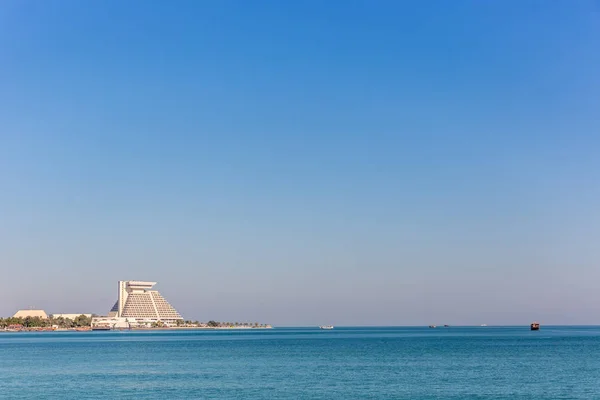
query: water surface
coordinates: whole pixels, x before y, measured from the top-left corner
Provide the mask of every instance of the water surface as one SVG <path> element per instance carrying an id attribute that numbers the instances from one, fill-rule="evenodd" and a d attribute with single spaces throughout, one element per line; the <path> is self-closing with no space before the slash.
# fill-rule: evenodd
<path id="1" fill-rule="evenodd" d="M 338 328 L 328 331 L 311 328 L 276 328 L 272 330 L 200 331 L 0 333 L 0 397 L 8 399 L 197 399 L 201 398 L 304 399 L 532 399 L 585 399 L 600 398 L 600 327 L 545 327 L 534 333 L 526 327 L 379 328 Z"/>

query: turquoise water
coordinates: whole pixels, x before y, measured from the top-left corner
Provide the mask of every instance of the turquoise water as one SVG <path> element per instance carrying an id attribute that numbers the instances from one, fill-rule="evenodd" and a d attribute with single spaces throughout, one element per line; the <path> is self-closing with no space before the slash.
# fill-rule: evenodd
<path id="1" fill-rule="evenodd" d="M 337 328 L 331 331 L 312 329 L 276 329 L 265 331 L 184 331 L 56 333 L 0 333 L 0 397 L 8 399 L 198 399 L 202 398 L 299 399 L 553 399 L 585 399 L 600 398 L 600 327 L 544 327 L 538 332 L 530 332 L 527 327 L 485 327 L 467 328 L 451 327 L 434 329 L 420 328 Z"/>

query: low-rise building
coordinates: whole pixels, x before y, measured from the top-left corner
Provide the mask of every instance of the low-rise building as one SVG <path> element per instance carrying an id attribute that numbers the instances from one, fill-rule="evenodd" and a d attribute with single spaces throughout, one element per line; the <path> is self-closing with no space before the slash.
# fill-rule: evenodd
<path id="1" fill-rule="evenodd" d="M 49 317 L 48 316 L 44 310 L 35 310 L 31 309 L 29 310 L 18 310 L 13 316 L 13 318 L 21 318 L 34 317 L 38 317 L 42 319 L 46 319 Z"/>
<path id="2" fill-rule="evenodd" d="M 80 313 L 82 314 L 68 314 L 62 313 L 60 314 L 52 314 L 51 317 L 55 319 L 60 318 L 74 320 L 82 315 L 88 318 L 92 318 L 92 314 Z"/>

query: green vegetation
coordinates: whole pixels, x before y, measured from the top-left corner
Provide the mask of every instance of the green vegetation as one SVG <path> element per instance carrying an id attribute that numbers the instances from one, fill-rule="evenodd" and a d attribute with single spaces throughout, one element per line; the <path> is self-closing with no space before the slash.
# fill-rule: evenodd
<path id="1" fill-rule="evenodd" d="M 165 326 L 165 324 L 161 321 L 155 321 L 154 323 L 153 321 L 151 327 L 154 328 L 164 328 Z"/>
<path id="2" fill-rule="evenodd" d="M 14 318 L 15 317 L 0 318 L 0 329 L 4 329 L 11 325 L 21 325 L 26 328 L 49 328 L 56 327 L 60 329 L 65 329 L 91 326 L 91 318 L 84 315 L 80 315 L 73 320 L 69 319 L 65 319 L 61 317 L 55 318 L 42 319 L 38 317 Z"/>
<path id="3" fill-rule="evenodd" d="M 52 329 L 67 329 L 91 327 L 91 318 L 84 315 L 80 315 L 73 320 L 60 317 L 54 318 L 42 319 L 38 317 L 14 318 L 15 317 L 0 318 L 0 330 L 4 330 L 12 325 L 19 325 L 26 329 L 36 330 L 39 329 L 47 330 Z M 212 328 L 266 328 L 268 325 L 255 322 L 220 322 L 211 320 L 204 324 L 197 321 L 193 322 L 189 321 L 178 320 L 175 324 L 179 327 L 186 326 L 206 326 Z M 151 324 L 151 328 L 164 328 L 168 326 L 162 321 L 156 321 Z"/>
<path id="4" fill-rule="evenodd" d="M 250 322 L 220 322 L 211 320 L 206 323 L 206 326 L 214 328 L 232 328 L 236 327 L 253 328 L 265 328 L 268 326 L 265 324 L 260 324 L 257 322 L 252 323 Z"/>

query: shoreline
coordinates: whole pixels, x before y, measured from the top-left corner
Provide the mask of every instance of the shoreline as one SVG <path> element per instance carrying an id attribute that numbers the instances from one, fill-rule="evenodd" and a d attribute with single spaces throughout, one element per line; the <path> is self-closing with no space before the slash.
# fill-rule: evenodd
<path id="1" fill-rule="evenodd" d="M 163 331 L 186 330 L 237 330 L 241 331 L 254 330 L 266 330 L 273 329 L 273 327 L 199 327 L 164 327 L 148 328 L 137 327 L 133 328 L 100 329 L 99 330 L 89 329 L 82 329 L 78 330 L 74 329 L 57 329 L 53 330 L 31 329 L 22 329 L 16 330 L 0 329 L 0 333 L 18 333 L 22 332 L 45 333 L 67 332 L 80 333 L 84 332 L 121 331 Z"/>
<path id="2" fill-rule="evenodd" d="M 90 328 L 86 329 L 65 328 L 61 329 L 26 328 L 18 329 L 0 329 L 0 334 L 5 333 L 11 333 L 30 332 L 34 333 L 69 332 L 90 332 L 113 331 L 183 331 L 187 330 L 210 331 L 237 331 L 260 330 L 265 330 L 276 329 L 272 326 L 258 327 L 211 327 L 206 326 L 202 327 L 138 327 L 94 330 Z M 467 328 L 477 328 L 482 330 L 504 328 L 504 329 L 530 327 L 523 325 L 490 325 L 486 326 L 470 325 L 452 325 L 445 327 L 440 326 L 434 331 L 442 331 L 454 328 L 462 329 Z M 405 326 L 338 326 L 335 328 L 356 329 L 383 328 L 399 328 L 403 329 L 424 328 L 428 327 L 422 326 L 407 325 Z M 567 325 L 544 325 L 544 329 L 559 328 L 573 328 L 577 327 L 586 328 L 599 328 L 600 324 L 569 324 Z M 278 329 L 303 329 L 312 328 L 319 329 L 312 325 L 310 326 L 279 326 Z"/>

